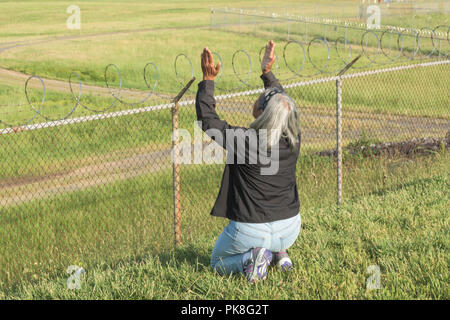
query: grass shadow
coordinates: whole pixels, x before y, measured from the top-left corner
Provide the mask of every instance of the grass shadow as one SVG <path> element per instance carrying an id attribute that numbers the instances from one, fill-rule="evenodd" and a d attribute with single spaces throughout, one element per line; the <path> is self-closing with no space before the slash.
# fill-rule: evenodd
<path id="1" fill-rule="evenodd" d="M 187 264 L 193 267 L 198 271 L 209 270 L 210 268 L 210 257 L 209 253 L 204 252 L 204 248 L 198 247 L 191 243 L 187 244 L 184 244 L 174 249 L 162 252 L 158 254 L 159 259 L 162 264 L 169 264 L 174 267 L 178 267 L 182 264 Z"/>

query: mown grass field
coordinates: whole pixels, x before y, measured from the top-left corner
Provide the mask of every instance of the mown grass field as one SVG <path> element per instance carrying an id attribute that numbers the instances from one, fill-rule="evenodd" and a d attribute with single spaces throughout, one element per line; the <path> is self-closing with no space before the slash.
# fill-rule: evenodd
<path id="1" fill-rule="evenodd" d="M 284 33 L 264 34 L 256 37 L 250 32 L 233 32 L 225 29 L 203 29 L 168 30 L 101 36 L 83 39 L 70 39 L 11 49 L 2 53 L 1 60 L 1 67 L 47 78 L 67 81 L 72 72 L 77 72 L 84 84 L 91 84 L 105 86 L 105 67 L 112 63 L 120 69 L 124 88 L 134 88 L 142 90 L 148 90 L 143 78 L 143 71 L 146 64 L 151 62 L 156 65 L 157 71 L 152 67 L 148 67 L 146 75 L 152 88 L 158 78 L 156 92 L 174 95 L 194 74 L 198 79 L 201 75 L 198 52 L 206 45 L 214 51 L 216 60 L 222 59 L 222 71 L 219 79 L 220 87 L 224 92 L 239 89 L 244 90 L 260 86 L 259 74 L 260 51 L 266 43 L 268 38 L 273 38 L 277 43 L 276 55 L 277 55 L 276 73 L 283 81 L 321 76 L 334 75 L 345 66 L 344 61 L 349 62 L 364 50 L 366 54 L 354 66 L 354 71 L 382 68 L 393 64 L 377 47 L 376 37 L 370 33 L 363 38 L 369 42 L 360 44 L 365 31 L 357 30 L 349 30 L 349 44 L 344 44 L 345 29 L 330 30 L 327 34 L 328 43 L 325 44 L 318 39 L 308 46 L 313 37 L 323 37 L 323 27 L 319 26 L 314 30 L 309 30 L 309 37 L 305 40 L 303 31 L 298 30 L 299 35 L 292 34 L 292 40 L 301 41 L 303 48 L 295 44 L 288 45 Z M 402 52 L 396 43 L 391 45 L 392 49 L 388 51 L 389 57 L 401 56 L 394 63 L 412 63 L 409 59 L 415 49 L 415 42 L 405 36 Z M 437 52 L 427 57 L 430 52 L 430 45 L 426 39 L 422 41 L 423 50 L 414 57 L 416 61 L 431 61 L 437 58 Z M 119 76 L 113 68 L 107 74 L 110 86 L 119 87 Z M 44 50 L 46 55 L 36 55 L 36 50 Z M 351 55 L 347 46 L 352 45 Z M 397 39 L 394 37 L 390 40 L 395 43 Z M 381 38 L 381 30 L 376 36 Z M 443 47 L 448 44 L 444 40 Z"/>
<path id="2" fill-rule="evenodd" d="M 259 53 L 269 36 L 277 41 L 278 66 L 275 73 L 285 84 L 309 78 L 318 71 L 309 64 L 301 71 L 305 77 L 294 76 L 290 69 L 299 70 L 303 60 L 298 47 L 291 45 L 285 50 L 289 67 L 282 60 L 286 26 L 265 24 L 254 35 L 251 29 L 208 29 L 210 4 L 205 1 L 135 1 L 130 2 L 116 1 L 81 1 L 82 30 L 70 31 L 65 28 L 67 1 L 0 1 L 0 19 L 9 22 L 0 26 L 0 48 L 19 45 L 0 53 L 0 67 L 61 81 L 49 85 L 40 116 L 30 109 L 23 92 L 23 81 L 0 76 L 0 128 L 17 127 L 15 133 L 0 134 L 0 299 L 374 299 L 448 299 L 449 201 L 450 153 L 444 148 L 424 157 L 368 157 L 344 154 L 344 202 L 338 210 L 335 205 L 336 165 L 333 159 L 311 155 L 312 152 L 335 147 L 335 82 L 289 89 L 289 94 L 299 103 L 305 137 L 297 172 L 303 227 L 299 238 L 290 252 L 297 269 L 288 275 L 271 270 L 267 281 L 251 286 L 240 276 L 220 277 L 209 269 L 209 255 L 226 221 L 208 216 L 219 189 L 223 167 L 219 165 L 183 165 L 181 170 L 182 218 L 182 246 L 173 250 L 173 198 L 170 154 L 172 126 L 170 109 L 22 132 L 19 126 L 63 118 L 70 113 L 75 103 L 66 82 L 71 72 L 76 71 L 91 88 L 83 91 L 82 102 L 97 112 L 78 106 L 68 119 L 167 102 L 191 76 L 190 64 L 181 56 L 176 78 L 174 59 L 180 52 L 191 57 L 195 76 L 200 78 L 199 52 L 206 45 L 223 57 L 223 72 L 216 84 L 218 94 L 261 86 L 259 76 Z M 413 137 L 434 136 L 441 138 L 446 134 L 449 117 L 448 74 L 450 64 L 345 80 L 343 91 L 344 117 L 344 145 L 370 133 L 368 143 L 380 141 L 399 141 Z M 144 91 L 143 68 L 147 62 L 155 62 L 159 73 L 157 92 L 168 96 L 157 96 L 138 106 L 117 103 L 107 108 L 115 99 L 94 86 L 104 87 L 104 67 L 113 62 L 122 70 L 124 88 Z M 234 125 L 246 126 L 253 120 L 249 111 L 256 94 L 217 102 L 218 113 Z M 344 65 L 333 50 L 330 59 L 323 45 L 315 44 L 310 47 L 314 63 L 319 66 L 328 63 L 330 70 L 317 76 L 332 75 Z M 293 1 L 282 2 L 305 15 L 328 16 L 334 2 L 321 0 L 319 6 L 314 2 L 305 2 L 305 10 Z M 67 290 L 67 269 L 70 265 L 83 266 L 87 271 L 80 290 Z M 382 289 L 366 291 L 367 269 L 371 264 L 380 266 Z M 181 108 L 180 127 L 193 134 L 195 116 L 194 107 Z M 213 6 L 254 7 L 272 6 L 270 1 L 216 1 Z M 418 26 L 426 26 L 446 18 L 443 13 L 415 17 Z M 38 107 L 42 94 L 39 81 L 32 80 L 29 91 L 31 100 Z M 241 51 L 234 60 L 236 72 L 246 85 L 239 81 L 232 69 L 232 55 L 241 48 L 249 53 L 253 68 L 247 82 L 248 58 Z M 389 59 L 380 55 L 382 64 L 361 68 L 369 59 L 364 56 L 351 72 L 381 68 Z M 117 89 L 119 77 L 111 69 L 107 76 L 111 86 Z M 293 39 L 305 41 L 300 27 L 290 31 Z M 389 23 L 410 24 L 410 17 L 406 15 L 400 19 L 390 19 Z M 327 30 L 331 41 L 335 41 L 344 30 Z M 358 55 L 358 36 L 355 32 L 353 39 L 352 56 Z M 155 69 L 149 68 L 147 74 L 151 86 L 156 77 Z M 133 103 L 139 100 L 135 95 L 125 94 L 122 98 Z M 184 98 L 192 99 L 196 91 L 196 82 Z M 404 54 L 409 55 L 414 44 L 407 40 Z M 431 49 L 426 42 L 417 61 Z M 342 16 L 354 14 L 343 5 Z M 376 52 L 369 37 L 369 54 Z M 310 37 L 324 30 L 309 30 Z M 403 57 L 399 63 L 416 63 Z"/>
<path id="3" fill-rule="evenodd" d="M 5 52 L 1 52 L 0 67 L 40 76 L 44 78 L 67 81 L 71 72 L 78 72 L 84 84 L 105 86 L 104 77 L 105 67 L 113 62 L 121 71 L 124 88 L 147 90 L 143 77 L 143 70 L 146 63 L 153 62 L 157 67 L 159 75 L 156 91 L 174 96 L 191 77 L 191 66 L 183 55 L 177 61 L 177 77 L 174 67 L 176 57 L 182 53 L 191 59 L 194 75 L 199 79 L 201 75 L 198 60 L 200 49 L 207 45 L 222 57 L 222 74 L 217 86 L 224 92 L 237 89 L 242 90 L 260 86 L 259 69 L 260 50 L 270 37 L 278 42 L 277 55 L 277 75 L 286 82 L 315 76 L 334 75 L 344 66 L 344 62 L 362 52 L 361 39 L 365 30 L 325 27 L 311 23 L 306 32 L 304 24 L 290 25 L 291 40 L 302 41 L 304 51 L 294 43 L 283 50 L 286 43 L 286 23 L 279 23 L 274 26 L 264 24 L 258 25 L 257 34 L 244 28 L 238 32 L 225 28 L 207 29 L 210 23 L 209 14 L 210 7 L 203 2 L 178 1 L 175 9 L 169 3 L 136 1 L 125 8 L 122 1 L 108 2 L 110 10 L 100 10 L 104 4 L 100 2 L 87 1 L 80 4 L 83 16 L 81 29 L 69 31 L 65 26 L 67 2 L 48 2 L 44 5 L 26 2 L 3 2 L 2 16 L 11 22 L 3 26 Z M 23 85 L 2 80 L 0 84 L 0 119 L 7 117 L 14 110 L 20 110 L 23 115 L 28 108 L 23 92 Z M 354 67 L 355 71 L 380 68 L 391 65 L 391 60 L 377 49 L 376 37 L 381 38 L 381 31 L 375 30 L 365 36 L 363 41 L 366 53 Z M 414 38 L 406 34 L 402 39 L 403 48 L 401 53 L 395 35 L 383 38 L 383 44 L 389 57 L 401 56 L 398 62 L 408 64 L 415 47 Z M 312 2 L 305 2 L 301 7 L 293 2 L 282 2 L 287 7 L 292 7 L 292 13 L 300 12 L 304 15 L 320 16 L 327 14 L 333 3 L 324 1 L 319 6 Z M 60 108 L 70 108 L 73 103 L 67 86 L 64 93 L 69 95 L 62 99 L 48 87 L 47 106 L 56 117 Z M 432 13 L 425 15 L 417 14 L 415 28 L 428 27 L 442 20 L 442 13 Z M 431 58 L 425 58 L 432 48 L 430 39 L 422 39 L 421 50 L 414 59 L 428 61 L 436 58 L 436 51 Z M 270 2 L 234 1 L 234 7 L 270 6 Z M 33 36 L 31 42 L 9 44 L 7 35 L 21 35 L 21 39 Z M 108 73 L 109 85 L 118 88 L 119 78 L 113 68 Z M 311 62 L 307 56 L 308 42 L 315 37 L 323 37 L 326 33 L 328 47 L 318 40 L 309 47 Z M 150 66 L 146 74 L 152 87 L 156 79 L 156 71 Z M 357 9 L 356 1 L 338 5 L 353 10 Z M 346 33 L 351 47 L 351 56 L 342 39 Z M 439 45 L 444 53 L 448 51 L 448 41 L 441 41 Z M 232 56 L 239 50 L 246 50 L 251 60 L 251 66 L 245 53 L 238 51 L 233 62 Z M 219 1 L 213 4 L 217 7 L 224 7 L 231 4 Z M 119 11 L 122 15 L 113 22 L 112 14 Z M 397 21 L 407 23 L 409 14 Z M 283 59 L 284 52 L 288 66 Z M 371 60 L 377 60 L 367 67 Z M 126 104 L 120 108 L 130 108 Z M 300 77 L 291 71 L 299 72 Z M 183 20 L 177 19 L 182 14 Z M 132 17 L 139 17 L 131 22 Z M 45 40 L 50 34 L 52 38 Z M 39 23 L 35 22 L 38 15 Z"/>
<path id="4" fill-rule="evenodd" d="M 142 0 L 123 1 L 123 0 L 102 1 L 83 0 L 78 3 L 83 13 L 82 22 L 86 27 L 73 32 L 81 34 L 122 31 L 149 28 L 162 28 L 191 25 L 198 26 L 209 24 L 209 12 L 211 7 L 221 8 L 228 7 L 253 9 L 260 8 L 264 11 L 285 14 L 287 9 L 291 15 L 305 15 L 332 18 L 353 18 L 358 15 L 360 1 L 354 0 L 336 2 L 331 0 L 309 1 L 285 1 L 280 5 L 274 6 L 273 2 L 268 0 L 226 1 L 220 0 L 212 2 L 197 0 L 192 1 L 180 0 L 169 2 L 155 0 L 150 1 Z M 13 1 L 1 0 L 1 20 L 9 22 L 0 26 L 0 34 L 3 42 L 14 42 L 40 38 L 70 35 L 74 33 L 66 29 L 66 21 L 69 15 L 66 11 L 67 7 L 73 4 L 69 1 L 48 0 L 37 3 L 32 0 Z M 436 10 L 436 3 L 433 7 L 429 5 L 428 9 L 435 8 L 434 12 L 425 12 L 418 11 L 414 17 L 410 7 L 400 5 L 396 7 L 405 7 L 400 12 L 395 9 L 388 13 L 388 8 L 383 8 L 386 12 L 383 23 L 396 25 L 409 26 L 413 23 L 417 26 L 424 26 L 433 22 L 444 23 L 446 17 L 442 11 Z M 427 1 L 423 1 L 423 7 L 427 8 Z"/>
<path id="5" fill-rule="evenodd" d="M 0 298 L 71 298 L 118 299 L 138 298 L 161 299 L 376 299 L 448 299 L 448 242 L 449 222 L 447 213 L 449 178 L 449 153 L 444 151 L 430 157 L 378 159 L 355 157 L 345 159 L 345 201 L 338 211 L 334 204 L 333 160 L 316 157 L 303 157 L 299 163 L 299 190 L 302 203 L 302 233 L 290 253 L 297 268 L 287 276 L 272 270 L 266 282 L 251 287 L 241 276 L 221 277 L 210 271 L 209 254 L 226 220 L 209 217 L 208 213 L 218 191 L 221 166 L 192 167 L 184 169 L 182 194 L 191 194 L 182 201 L 183 246 L 172 251 L 171 206 L 170 175 L 165 173 L 115 183 L 104 188 L 97 188 L 57 197 L 52 202 L 36 201 L 2 210 L 1 285 Z M 83 266 L 87 271 L 80 290 L 67 290 L 65 269 L 72 264 Z M 366 270 L 369 265 L 378 265 L 381 270 L 382 290 L 366 291 Z M 159 180 L 159 187 L 154 187 L 155 180 Z"/>

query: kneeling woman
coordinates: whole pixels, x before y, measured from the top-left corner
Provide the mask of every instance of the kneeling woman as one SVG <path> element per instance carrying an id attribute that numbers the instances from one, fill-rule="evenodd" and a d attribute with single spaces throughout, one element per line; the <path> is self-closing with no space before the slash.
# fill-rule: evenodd
<path id="1" fill-rule="evenodd" d="M 287 95 L 278 81 L 270 71 L 275 60 L 274 51 L 275 43 L 269 40 L 261 65 L 263 73 L 261 77 L 264 83 L 265 90 L 253 105 L 254 122 L 247 128 L 235 127 L 220 119 L 215 111 L 214 80 L 220 68 L 220 63 L 214 67 L 212 54 L 208 47 L 204 49 L 201 56 L 201 62 L 203 73 L 203 81 L 199 83 L 196 99 L 197 118 L 201 123 L 202 129 L 227 150 L 227 163 L 225 167 L 218 197 L 212 210 L 211 215 L 230 219 L 229 223 L 218 238 L 211 257 L 211 267 L 221 274 L 243 273 L 250 282 L 266 279 L 268 267 L 272 262 L 283 270 L 290 270 L 293 266 L 286 250 L 294 243 L 300 232 L 301 220 L 299 209 L 299 201 L 296 180 L 296 167 L 300 146 L 300 132 L 297 107 L 294 101 Z M 270 164 L 266 161 L 261 161 L 261 145 L 266 147 L 266 154 L 270 154 Z M 257 133 L 257 147 L 251 145 L 251 130 Z M 244 144 L 244 153 L 234 152 L 240 148 L 239 142 Z M 252 156 L 252 150 L 256 149 L 257 153 Z M 238 138 L 243 135 L 243 139 Z"/>

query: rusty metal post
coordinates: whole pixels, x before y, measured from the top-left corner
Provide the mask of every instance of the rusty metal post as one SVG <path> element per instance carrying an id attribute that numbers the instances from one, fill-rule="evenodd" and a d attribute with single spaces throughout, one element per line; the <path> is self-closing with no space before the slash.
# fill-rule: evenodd
<path id="1" fill-rule="evenodd" d="M 180 175 L 181 175 L 179 150 L 178 143 L 178 133 L 179 121 L 178 123 L 179 109 L 178 102 L 193 83 L 195 79 L 194 76 L 187 84 L 179 93 L 173 100 L 172 115 L 172 144 L 173 156 L 172 160 L 173 166 L 173 189 L 174 211 L 174 239 L 175 247 L 181 244 L 181 191 L 180 193 L 181 185 L 181 180 Z"/>

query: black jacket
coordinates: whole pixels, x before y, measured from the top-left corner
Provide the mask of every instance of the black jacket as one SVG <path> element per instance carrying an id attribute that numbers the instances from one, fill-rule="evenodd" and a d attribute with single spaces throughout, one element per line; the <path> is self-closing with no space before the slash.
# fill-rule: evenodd
<path id="1" fill-rule="evenodd" d="M 290 218 L 298 214 L 300 205 L 296 180 L 296 165 L 299 153 L 300 145 L 293 149 L 288 144 L 286 140 L 281 139 L 279 143 L 279 152 L 278 156 L 271 165 L 278 166 L 278 171 L 272 175 L 262 175 L 262 169 L 270 166 L 262 163 L 258 160 L 256 164 L 249 161 L 248 147 L 249 139 L 246 139 L 245 163 L 238 163 L 237 158 L 238 151 L 230 157 L 230 146 L 237 141 L 227 141 L 226 131 L 245 133 L 248 129 L 229 125 L 226 121 L 220 119 L 215 110 L 216 102 L 214 96 L 214 80 L 205 80 L 199 83 L 196 101 L 197 120 L 202 122 L 202 127 L 204 131 L 211 129 L 219 130 L 222 134 L 223 138 L 210 135 L 212 139 L 228 150 L 227 162 L 223 175 L 219 193 L 211 213 L 212 216 L 224 217 L 238 222 L 265 223 Z M 270 72 L 260 77 L 264 83 L 265 88 L 276 87 L 284 90 L 273 74 Z M 234 158 L 234 163 L 229 164 L 231 158 Z"/>

